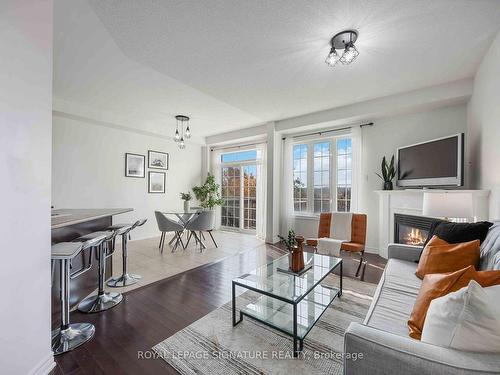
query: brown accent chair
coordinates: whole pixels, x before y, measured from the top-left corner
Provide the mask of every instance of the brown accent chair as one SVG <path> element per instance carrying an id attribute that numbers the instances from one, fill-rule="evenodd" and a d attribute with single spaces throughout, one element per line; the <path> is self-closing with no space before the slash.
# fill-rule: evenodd
<path id="1" fill-rule="evenodd" d="M 342 243 L 341 250 L 360 253 L 360 261 L 355 275 L 358 276 L 362 264 L 365 262 L 364 255 L 366 241 L 367 219 L 367 214 L 358 214 L 354 213 L 352 216 L 351 231 L 351 241 Z M 332 213 L 321 213 L 320 216 L 318 231 L 318 239 L 306 239 L 306 244 L 310 246 L 316 247 L 318 243 L 319 238 L 328 238 L 330 235 L 330 229 L 332 218 Z"/>

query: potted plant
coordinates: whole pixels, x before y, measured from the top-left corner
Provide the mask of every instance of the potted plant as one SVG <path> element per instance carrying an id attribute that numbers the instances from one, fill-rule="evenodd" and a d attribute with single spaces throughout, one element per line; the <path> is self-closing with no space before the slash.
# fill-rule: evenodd
<path id="1" fill-rule="evenodd" d="M 394 156 L 393 154 L 390 163 L 388 164 L 385 156 L 383 157 L 381 165 L 381 171 L 382 175 L 376 173 L 378 177 L 380 177 L 384 182 L 383 189 L 386 190 L 393 190 L 393 185 L 392 181 L 394 178 L 396 174 L 396 169 L 394 163 Z"/>
<path id="2" fill-rule="evenodd" d="M 185 193 L 181 192 L 180 194 L 181 198 L 184 202 L 184 212 L 188 212 L 189 210 L 189 202 L 192 198 L 192 197 L 191 193 Z"/>
<path id="3" fill-rule="evenodd" d="M 218 206 L 223 204 L 224 200 L 220 196 L 219 190 L 220 186 L 215 182 L 215 177 L 209 173 L 203 185 L 193 187 L 192 189 L 196 198 L 200 203 L 200 207 L 211 210 Z"/>
<path id="4" fill-rule="evenodd" d="M 287 238 L 282 236 L 278 236 L 289 252 L 289 267 L 292 272 L 297 272 L 301 271 L 304 267 L 303 246 L 302 244 L 304 240 L 304 236 L 296 236 L 294 230 L 289 230 Z"/>

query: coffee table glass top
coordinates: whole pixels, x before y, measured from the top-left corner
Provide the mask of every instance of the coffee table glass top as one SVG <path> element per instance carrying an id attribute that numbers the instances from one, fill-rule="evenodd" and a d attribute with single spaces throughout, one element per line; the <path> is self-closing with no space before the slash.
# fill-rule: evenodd
<path id="1" fill-rule="evenodd" d="M 262 266 L 251 272 L 243 275 L 233 280 L 233 282 L 249 289 L 257 291 L 288 302 L 295 302 L 303 298 L 323 280 L 326 276 L 329 273 L 341 263 L 341 259 L 334 257 L 304 252 L 304 262 L 306 266 L 311 264 L 311 268 L 301 275 L 297 276 L 278 271 L 278 268 L 284 269 L 288 269 L 289 265 L 289 259 L 288 255 L 281 257 L 266 265 Z"/>

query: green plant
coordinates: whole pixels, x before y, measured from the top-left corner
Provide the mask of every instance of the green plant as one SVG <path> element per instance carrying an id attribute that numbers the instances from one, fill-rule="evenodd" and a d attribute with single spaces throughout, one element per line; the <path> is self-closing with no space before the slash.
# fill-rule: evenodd
<path id="1" fill-rule="evenodd" d="M 282 236 L 278 235 L 279 238 L 281 243 L 284 244 L 288 251 L 293 251 L 295 245 L 297 244 L 296 239 L 295 233 L 293 230 L 289 230 L 287 238 L 286 238 Z"/>
<path id="2" fill-rule="evenodd" d="M 378 173 L 376 173 L 378 177 L 382 179 L 385 182 L 391 182 L 394 178 L 396 174 L 396 170 L 394 162 L 394 155 L 393 155 L 389 164 L 388 164 L 385 156 L 383 157 L 381 165 L 381 170 L 382 176 Z"/>
<path id="3" fill-rule="evenodd" d="M 215 182 L 215 177 L 209 173 L 203 185 L 193 187 L 192 189 L 195 195 L 196 199 L 200 202 L 200 206 L 203 208 L 213 209 L 215 206 L 222 205 L 225 201 L 220 197 L 219 190 L 220 186 Z"/>
<path id="4" fill-rule="evenodd" d="M 192 197 L 191 193 L 185 193 L 181 192 L 180 195 L 182 200 L 186 201 L 190 201 L 192 198 Z"/>

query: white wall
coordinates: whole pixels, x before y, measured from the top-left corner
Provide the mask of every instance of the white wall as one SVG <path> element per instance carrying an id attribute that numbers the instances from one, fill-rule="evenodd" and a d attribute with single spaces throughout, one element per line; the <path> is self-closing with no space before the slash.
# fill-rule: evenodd
<path id="1" fill-rule="evenodd" d="M 180 150 L 175 142 L 169 140 L 105 126 L 97 122 L 53 113 L 52 204 L 57 208 L 98 208 L 131 207 L 135 211 L 114 217 L 116 222 L 132 222 L 140 218 L 147 218 L 148 222 L 142 227 L 136 229 L 132 235 L 132 239 L 146 238 L 159 235 L 154 214 L 154 210 L 183 209 L 179 193 L 188 191 L 194 186 L 200 184 L 202 155 L 201 146 L 188 143 L 185 150 Z M 166 173 L 166 194 L 149 194 L 147 174 L 147 150 L 155 150 L 169 153 L 169 169 Z M 132 178 L 124 176 L 126 152 L 146 155 L 146 178 Z"/>
<path id="2" fill-rule="evenodd" d="M 0 318 L 2 330 L 0 337 L 0 373 L 5 374 L 46 374 L 54 365 L 50 340 L 51 319 L 50 314 L 51 289 L 50 282 L 50 207 L 51 141 L 52 75 L 52 0 L 34 0 L 30 1 L 8 0 L 0 3 L 0 44 L 2 48 L 2 62 L 0 72 L 0 172 L 1 178 L 0 191 L 2 198 L 2 216 L 0 224 L 2 260 L 0 264 L 0 284 L 2 288 L 2 302 L 0 310 Z"/>
<path id="3" fill-rule="evenodd" d="M 374 126 L 363 128 L 362 175 L 363 180 L 360 192 L 360 211 L 368 214 L 367 243 L 368 252 L 378 252 L 378 195 L 373 191 L 382 189 L 382 182 L 375 173 L 380 173 L 380 165 L 383 155 L 389 157 L 395 153 L 398 147 L 429 140 L 466 131 L 466 105 L 459 105 L 418 113 L 377 120 Z"/>
<path id="4" fill-rule="evenodd" d="M 363 145 L 362 150 L 362 179 L 359 194 L 359 212 L 368 214 L 367 241 L 367 252 L 378 253 L 379 234 L 378 221 L 378 197 L 374 191 L 382 189 L 382 182 L 374 173 L 380 173 L 381 158 L 385 155 L 389 157 L 396 152 L 397 147 L 403 146 L 466 131 L 466 106 L 463 104 L 411 114 L 378 119 L 374 121 L 375 125 L 362 128 Z M 296 232 L 308 237 L 317 237 L 318 217 L 312 217 L 302 218 L 297 216 L 292 224 Z"/>
<path id="5" fill-rule="evenodd" d="M 469 151 L 471 162 L 471 180 L 474 188 L 488 189 L 491 191 L 489 213 L 490 220 L 500 219 L 500 170 L 499 166 L 500 160 L 500 32 L 484 58 L 475 77 L 473 92 L 468 108 Z"/>

